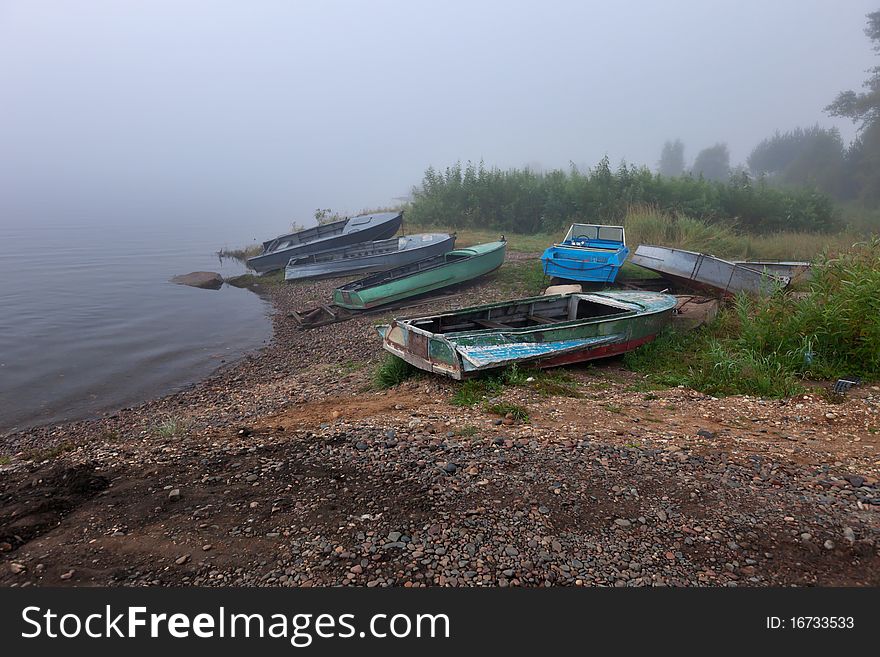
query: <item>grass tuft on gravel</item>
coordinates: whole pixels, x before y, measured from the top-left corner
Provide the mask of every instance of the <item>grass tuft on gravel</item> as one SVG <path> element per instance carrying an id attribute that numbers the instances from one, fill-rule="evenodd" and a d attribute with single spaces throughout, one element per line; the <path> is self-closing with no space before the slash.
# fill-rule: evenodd
<path id="1" fill-rule="evenodd" d="M 192 426 L 192 421 L 186 418 L 178 417 L 169 417 L 152 425 L 150 431 L 154 436 L 162 438 L 176 438 L 185 436 L 190 430 Z"/>
<path id="2" fill-rule="evenodd" d="M 505 402 L 499 402 L 491 404 L 487 403 L 485 407 L 486 411 L 519 422 L 527 423 L 531 419 L 528 410 L 523 406 L 516 404 Z"/>
<path id="3" fill-rule="evenodd" d="M 393 387 L 418 374 L 419 370 L 404 360 L 390 353 L 379 365 L 376 370 L 374 376 L 374 381 L 377 387 L 381 389 L 387 389 Z"/>

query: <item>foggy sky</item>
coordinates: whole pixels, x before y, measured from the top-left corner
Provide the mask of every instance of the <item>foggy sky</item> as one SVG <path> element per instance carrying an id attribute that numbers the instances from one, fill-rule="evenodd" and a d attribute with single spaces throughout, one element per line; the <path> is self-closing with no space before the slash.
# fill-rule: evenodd
<path id="1" fill-rule="evenodd" d="M 177 216 L 241 218 L 263 232 L 280 232 L 291 219 L 308 220 L 317 207 L 347 212 L 389 203 L 418 183 L 425 168 L 469 160 L 505 167 L 533 164 L 549 167 L 595 164 L 603 155 L 655 167 L 664 139 L 682 138 L 689 163 L 701 148 L 726 140 L 734 163 L 743 162 L 753 146 L 775 130 L 812 125 L 838 126 L 847 141 L 854 133 L 851 123 L 826 117 L 821 110 L 840 90 L 859 87 L 876 60 L 864 35 L 865 15 L 880 5 L 876 0 L 816 1 L 773 0 L 628 2 L 498 1 L 245 2 L 0 0 L 0 224 L 30 207 L 46 212 L 88 212 L 102 204 L 139 204 Z"/>

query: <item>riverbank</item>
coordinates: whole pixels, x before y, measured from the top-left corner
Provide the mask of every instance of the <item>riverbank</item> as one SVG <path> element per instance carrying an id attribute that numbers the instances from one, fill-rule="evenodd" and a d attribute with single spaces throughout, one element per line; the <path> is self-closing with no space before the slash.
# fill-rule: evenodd
<path id="1" fill-rule="evenodd" d="M 616 362 L 569 368 L 570 383 L 555 391 L 526 384 L 504 388 L 501 401 L 528 410 L 528 423 L 500 417 L 481 406 L 452 405 L 460 384 L 437 377 L 417 377 L 389 390 L 376 390 L 372 375 L 383 354 L 373 326 L 389 317 L 374 315 L 302 333 L 288 314 L 330 296 L 334 280 L 262 287 L 274 306 L 272 344 L 186 390 L 97 420 L 50 426 L 9 436 L 0 449 L 0 582 L 4 585 L 459 585 L 880 585 L 880 490 L 880 389 L 855 388 L 842 404 L 832 404 L 817 393 L 773 401 L 741 396 L 718 399 L 683 388 L 657 389 Z M 530 269 L 507 266 L 433 308 L 470 305 L 512 293 L 535 293 Z"/>

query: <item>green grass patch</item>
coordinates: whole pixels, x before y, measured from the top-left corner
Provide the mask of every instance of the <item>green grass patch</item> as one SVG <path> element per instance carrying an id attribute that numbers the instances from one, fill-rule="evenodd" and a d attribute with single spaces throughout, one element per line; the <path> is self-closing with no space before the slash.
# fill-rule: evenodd
<path id="1" fill-rule="evenodd" d="M 544 275 L 540 259 L 517 261 L 505 263 L 495 274 L 495 280 L 502 292 L 507 295 L 524 296 L 533 296 L 540 295 L 547 284 L 548 280 Z"/>
<path id="2" fill-rule="evenodd" d="M 452 405 L 466 407 L 473 406 L 483 401 L 488 397 L 498 395 L 502 390 L 503 384 L 494 377 L 484 377 L 480 378 L 468 379 L 461 383 L 450 401 Z"/>
<path id="3" fill-rule="evenodd" d="M 561 369 L 551 370 L 532 369 L 514 364 L 498 372 L 484 375 L 476 378 L 468 379 L 461 383 L 450 401 L 453 405 L 466 407 L 475 405 L 487 399 L 500 395 L 505 386 L 516 386 L 527 387 L 545 396 L 563 396 L 576 398 L 581 396 L 575 379 L 567 372 Z"/>
<path id="4" fill-rule="evenodd" d="M 0 466 L 4 466 L 10 464 L 11 462 L 11 457 L 7 456 L 0 456 Z"/>
<path id="5" fill-rule="evenodd" d="M 505 402 L 498 402 L 500 403 L 488 404 L 485 407 L 488 412 L 523 423 L 529 422 L 530 417 L 527 409 L 521 405 Z"/>
<path id="6" fill-rule="evenodd" d="M 468 425 L 458 429 L 457 435 L 463 437 L 472 437 L 476 436 L 479 432 L 478 428 L 472 425 Z"/>
<path id="7" fill-rule="evenodd" d="M 393 387 L 418 374 L 419 370 L 408 362 L 394 355 L 389 354 L 379 365 L 376 370 L 374 376 L 374 382 L 377 387 L 381 389 L 385 389 Z"/>

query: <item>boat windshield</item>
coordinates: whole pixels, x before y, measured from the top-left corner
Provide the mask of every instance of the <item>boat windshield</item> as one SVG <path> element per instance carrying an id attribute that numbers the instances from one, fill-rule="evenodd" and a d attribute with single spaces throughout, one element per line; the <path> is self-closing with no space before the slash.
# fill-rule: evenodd
<path id="1" fill-rule="evenodd" d="M 565 237 L 565 242 L 578 242 L 596 240 L 624 243 L 624 227 L 586 224 L 573 224 Z"/>

